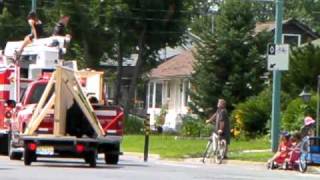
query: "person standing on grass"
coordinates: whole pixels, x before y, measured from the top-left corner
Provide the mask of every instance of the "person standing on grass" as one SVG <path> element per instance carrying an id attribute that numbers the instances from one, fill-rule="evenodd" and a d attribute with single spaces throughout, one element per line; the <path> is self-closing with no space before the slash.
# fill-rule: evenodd
<path id="1" fill-rule="evenodd" d="M 223 99 L 219 99 L 217 105 L 217 111 L 205 122 L 208 123 L 215 123 L 215 132 L 216 132 L 221 135 L 223 139 L 225 139 L 227 143 L 226 148 L 225 157 L 223 158 L 227 158 L 228 146 L 230 143 L 230 124 L 227 111 L 226 108 L 226 101 Z"/>

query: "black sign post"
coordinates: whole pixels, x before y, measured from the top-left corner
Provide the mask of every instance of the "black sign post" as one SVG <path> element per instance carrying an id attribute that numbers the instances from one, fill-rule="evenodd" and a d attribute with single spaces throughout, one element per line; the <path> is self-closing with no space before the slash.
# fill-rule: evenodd
<path id="1" fill-rule="evenodd" d="M 144 121 L 145 138 L 144 151 L 144 162 L 147 162 L 148 158 L 149 145 L 149 141 L 150 127 L 150 120 L 148 115 L 147 115 Z"/>

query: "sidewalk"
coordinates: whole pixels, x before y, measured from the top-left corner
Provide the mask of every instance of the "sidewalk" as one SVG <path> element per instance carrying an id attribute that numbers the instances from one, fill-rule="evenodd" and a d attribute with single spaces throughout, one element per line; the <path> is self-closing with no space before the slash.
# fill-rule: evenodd
<path id="1" fill-rule="evenodd" d="M 150 159 L 161 160 L 165 160 L 177 162 L 185 162 L 193 164 L 203 164 L 202 162 L 202 158 L 193 158 L 175 159 L 162 159 L 159 154 L 149 154 L 148 158 Z M 233 164 L 244 165 L 248 164 L 253 165 L 257 165 L 266 166 L 266 162 L 245 161 L 241 160 L 232 160 L 226 159 L 228 160 L 223 160 L 223 164 Z M 308 173 L 315 173 L 320 174 L 320 166 L 308 166 L 307 174 Z M 143 153 L 131 152 L 124 152 L 124 155 L 135 156 L 142 159 L 144 158 L 144 154 Z M 211 164 L 214 162 L 207 162 L 207 164 Z"/>

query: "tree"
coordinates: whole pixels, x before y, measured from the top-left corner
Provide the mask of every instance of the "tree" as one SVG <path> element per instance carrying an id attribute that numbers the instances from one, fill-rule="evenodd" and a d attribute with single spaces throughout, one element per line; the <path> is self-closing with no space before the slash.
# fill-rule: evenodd
<path id="1" fill-rule="evenodd" d="M 320 55 L 320 47 L 312 44 L 309 44 L 304 46 L 296 48 L 291 49 L 290 58 L 290 66 L 289 71 L 284 74 L 283 83 L 283 90 L 289 93 L 292 97 L 296 97 L 302 90 L 306 86 L 311 89 L 315 91 L 317 90 L 317 77 L 320 73 L 320 61 L 319 63 Z"/>
<path id="2" fill-rule="evenodd" d="M 186 24 L 188 21 L 188 17 L 183 16 L 183 11 L 187 9 L 189 1 L 183 0 L 167 0 L 161 1 L 139 0 L 131 1 L 133 0 L 123 0 L 127 5 L 129 9 L 129 17 L 118 16 L 118 19 L 128 19 L 128 23 L 130 28 L 130 33 L 134 43 L 134 47 L 137 47 L 137 51 L 138 57 L 133 76 L 131 81 L 128 98 L 125 104 L 125 110 L 129 110 L 130 106 L 134 103 L 133 99 L 138 79 L 142 74 L 156 65 L 156 59 L 154 58 L 159 50 L 167 45 L 173 47 L 181 42 L 181 38 L 186 28 Z"/>
<path id="3" fill-rule="evenodd" d="M 4 48 L 8 40 L 12 41 L 13 40 L 19 40 L 23 39 L 26 34 L 30 33 L 29 25 L 27 24 L 26 17 L 27 14 L 30 10 L 31 6 L 27 6 L 31 4 L 24 1 L 14 0 L 7 0 L 2 2 L 1 6 L 0 21 L 0 48 Z"/>
<path id="4" fill-rule="evenodd" d="M 251 3 L 244 2 L 239 0 L 228 0 L 220 6 L 219 14 L 216 18 L 216 26 L 215 35 L 205 31 L 201 36 L 203 43 L 199 43 L 195 53 L 195 57 L 197 61 L 195 65 L 195 72 L 192 77 L 193 89 L 191 93 L 192 102 L 191 107 L 197 112 L 202 108 L 204 116 L 216 106 L 217 99 L 222 97 L 226 99 L 232 106 L 252 95 L 259 93 L 263 87 L 263 82 L 260 77 L 265 70 L 264 59 L 260 54 L 264 53 L 260 45 L 264 43 L 257 36 L 253 36 L 253 31 L 255 24 L 253 11 Z"/>
<path id="5" fill-rule="evenodd" d="M 316 29 L 316 30 L 320 30 L 320 1 L 316 0 L 302 0 L 304 1 L 298 0 L 292 0 L 288 1 L 283 1 L 286 3 L 284 4 L 285 10 L 285 18 L 295 18 L 303 22 Z"/>

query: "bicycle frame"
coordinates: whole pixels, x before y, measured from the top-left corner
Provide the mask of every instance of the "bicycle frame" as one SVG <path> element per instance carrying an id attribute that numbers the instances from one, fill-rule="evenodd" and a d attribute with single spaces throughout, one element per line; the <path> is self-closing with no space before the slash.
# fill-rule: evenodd
<path id="1" fill-rule="evenodd" d="M 215 163 L 220 164 L 222 161 L 224 157 L 226 149 L 226 140 L 222 138 L 221 137 L 221 136 L 214 132 L 213 131 L 212 135 L 209 140 L 207 144 L 206 150 L 203 156 L 203 158 L 202 162 L 205 163 L 205 159 L 208 158 L 210 158 L 211 154 L 213 156 L 212 158 L 214 159 Z"/>

